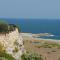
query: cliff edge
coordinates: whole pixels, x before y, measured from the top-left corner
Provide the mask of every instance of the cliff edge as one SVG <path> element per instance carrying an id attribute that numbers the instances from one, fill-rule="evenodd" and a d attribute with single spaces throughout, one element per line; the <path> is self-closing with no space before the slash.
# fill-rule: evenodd
<path id="1" fill-rule="evenodd" d="M 5 24 L 0 24 L 0 42 L 4 48 L 1 50 L 3 50 L 7 53 L 12 55 L 16 60 L 19 60 L 20 57 L 25 51 L 23 43 L 23 39 L 19 31 L 19 28 L 15 25 L 11 24 L 7 25 Z"/>

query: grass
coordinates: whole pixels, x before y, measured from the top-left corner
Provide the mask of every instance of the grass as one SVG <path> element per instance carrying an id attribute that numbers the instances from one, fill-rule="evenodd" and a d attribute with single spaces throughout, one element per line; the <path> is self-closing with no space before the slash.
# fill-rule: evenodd
<path id="1" fill-rule="evenodd" d="M 52 48 L 56 47 L 60 49 L 60 44 L 56 43 L 46 43 L 46 42 L 42 44 L 35 44 L 34 43 L 35 47 L 40 48 L 41 47 L 48 48 Z"/>
<path id="2" fill-rule="evenodd" d="M 0 57 L 2 57 L 8 60 L 15 60 L 12 56 L 6 53 L 1 53 L 0 51 Z"/>
<path id="3" fill-rule="evenodd" d="M 29 53 L 27 54 L 23 54 L 21 57 L 22 60 L 43 60 L 41 55 L 38 55 L 33 53 Z"/>

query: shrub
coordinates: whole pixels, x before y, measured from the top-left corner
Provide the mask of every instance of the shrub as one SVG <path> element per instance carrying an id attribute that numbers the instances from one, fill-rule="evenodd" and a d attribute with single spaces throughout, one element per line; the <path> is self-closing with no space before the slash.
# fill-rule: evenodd
<path id="1" fill-rule="evenodd" d="M 40 56 L 36 54 L 23 54 L 21 57 L 22 60 L 43 60 L 41 54 Z"/>
<path id="2" fill-rule="evenodd" d="M 0 32 L 4 32 L 2 33 L 8 32 L 8 24 L 6 23 L 0 23 Z"/>
<path id="3" fill-rule="evenodd" d="M 1 53 L 0 51 L 0 59 L 1 57 L 7 60 L 15 60 L 12 56 L 6 53 Z M 1 60 L 2 60 L 2 59 L 1 58 Z"/>

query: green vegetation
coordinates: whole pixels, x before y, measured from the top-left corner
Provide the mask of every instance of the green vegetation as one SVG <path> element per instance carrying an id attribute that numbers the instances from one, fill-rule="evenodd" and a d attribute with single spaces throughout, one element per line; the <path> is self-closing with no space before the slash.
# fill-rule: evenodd
<path id="1" fill-rule="evenodd" d="M 9 31 L 14 31 L 16 27 L 17 28 L 18 28 L 19 33 L 20 31 L 20 27 L 18 25 L 14 24 L 9 24 L 10 28 L 9 26 Z"/>
<path id="2" fill-rule="evenodd" d="M 7 32 L 8 32 L 8 24 L 5 22 L 0 22 L 0 32 L 4 33 Z"/>
<path id="3" fill-rule="evenodd" d="M 59 47 L 60 45 L 56 43 L 44 43 L 42 46 L 46 48 L 50 48 Z"/>
<path id="4" fill-rule="evenodd" d="M 27 54 L 23 54 L 21 57 L 22 60 L 43 60 L 41 54 L 40 56 L 36 54 L 31 53 L 33 54 L 29 53 Z"/>
<path id="5" fill-rule="evenodd" d="M 18 25 L 12 24 L 8 24 L 8 23 L 4 21 L 0 21 L 0 33 L 6 33 L 12 31 L 14 31 L 16 27 L 17 28 L 18 28 L 19 33 L 20 31 L 20 29 Z"/>
<path id="6" fill-rule="evenodd" d="M 42 44 L 35 44 L 34 43 L 35 47 L 40 48 L 40 47 L 49 48 L 54 48 L 55 47 L 60 49 L 60 44 L 56 43 L 46 43 L 46 42 Z"/>
<path id="7" fill-rule="evenodd" d="M 4 45 L 3 46 L 1 42 L 0 44 L 0 60 L 1 60 L 5 59 L 3 60 L 15 60 L 11 55 L 7 54 L 5 50 Z M 3 59 L 2 59 L 2 58 L 3 58 Z"/>
<path id="8" fill-rule="evenodd" d="M 0 51 L 0 58 L 5 58 L 3 59 L 9 60 L 15 60 L 12 56 L 6 53 L 1 53 Z M 2 60 L 2 59 L 1 59 L 1 60 Z"/>

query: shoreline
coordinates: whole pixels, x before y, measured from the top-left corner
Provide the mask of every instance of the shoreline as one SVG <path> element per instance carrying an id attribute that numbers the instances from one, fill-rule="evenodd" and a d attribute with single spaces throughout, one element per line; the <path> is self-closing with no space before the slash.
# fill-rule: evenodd
<path id="1" fill-rule="evenodd" d="M 39 38 L 32 38 L 36 40 L 45 41 L 56 42 L 60 42 L 60 40 L 51 39 L 47 39 Z"/>
<path id="2" fill-rule="evenodd" d="M 32 40 L 39 41 L 50 42 L 60 43 L 60 40 L 57 40 L 49 39 L 37 38 L 25 37 L 22 38 L 25 40 L 29 40 L 34 41 Z"/>
<path id="3" fill-rule="evenodd" d="M 24 33 L 22 36 L 24 41 L 24 46 L 27 52 L 31 53 L 35 53 L 39 55 L 42 55 L 43 59 L 45 60 L 45 58 L 48 60 L 58 60 L 60 56 L 60 40 L 50 39 L 46 39 L 33 37 L 31 35 L 27 34 L 27 37 Z"/>
<path id="4" fill-rule="evenodd" d="M 30 33 L 21 33 L 22 37 L 23 35 L 24 40 L 36 40 L 43 41 L 54 42 L 60 43 L 60 40 L 56 39 L 47 39 L 34 37 L 32 35 L 34 34 Z"/>

